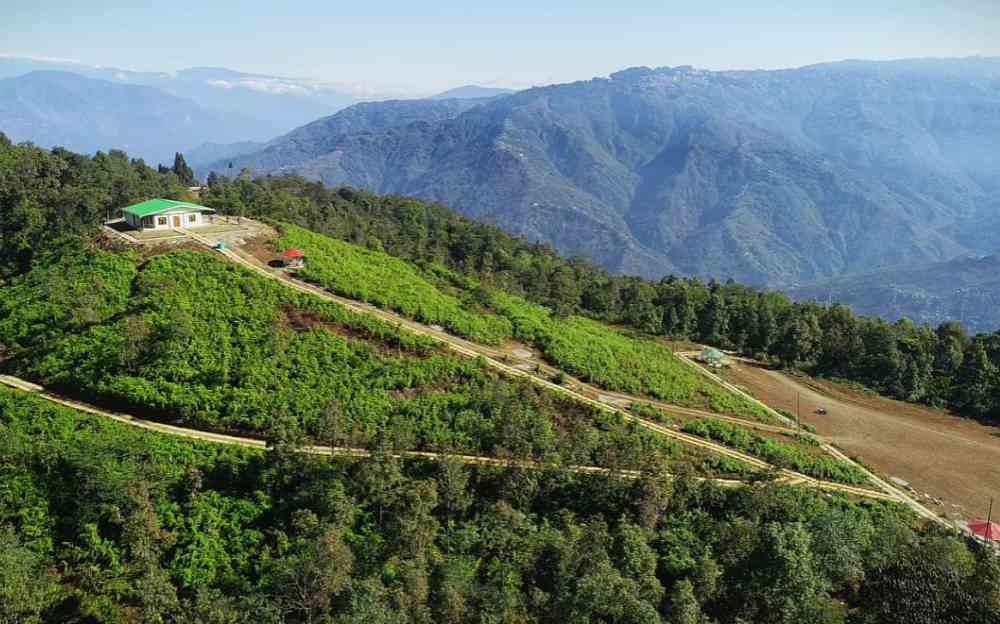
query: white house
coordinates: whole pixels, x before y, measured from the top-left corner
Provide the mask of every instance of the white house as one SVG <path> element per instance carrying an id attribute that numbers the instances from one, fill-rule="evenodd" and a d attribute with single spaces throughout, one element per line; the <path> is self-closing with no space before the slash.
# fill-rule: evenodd
<path id="1" fill-rule="evenodd" d="M 182 229 L 196 227 L 207 224 L 206 213 L 215 213 L 213 209 L 188 202 L 155 198 L 123 208 L 124 219 L 129 225 L 138 230 L 151 230 Z"/>

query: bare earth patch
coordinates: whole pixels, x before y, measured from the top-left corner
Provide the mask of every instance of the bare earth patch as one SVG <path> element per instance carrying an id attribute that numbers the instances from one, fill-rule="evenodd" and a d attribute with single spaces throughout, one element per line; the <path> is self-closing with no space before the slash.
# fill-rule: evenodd
<path id="1" fill-rule="evenodd" d="M 359 340 L 365 342 L 383 356 L 394 357 L 423 357 L 428 354 L 418 354 L 410 349 L 402 348 L 393 342 L 346 325 L 324 319 L 310 311 L 297 308 L 293 306 L 283 306 L 279 321 L 283 326 L 292 331 L 299 332 L 315 329 L 321 329 L 349 339 Z"/>
<path id="2" fill-rule="evenodd" d="M 942 511 L 967 517 L 985 515 L 990 497 L 1000 490 L 1000 429 L 988 426 L 938 410 L 862 393 L 840 384 L 822 380 L 795 377 L 741 361 L 733 363 L 726 376 L 731 382 L 747 387 L 757 398 L 771 406 L 795 413 L 797 402 L 801 402 L 802 421 L 816 428 L 819 434 L 883 474 L 908 481 L 919 495 L 925 494 L 944 501 Z M 819 408 L 826 409 L 826 414 L 816 414 Z"/>

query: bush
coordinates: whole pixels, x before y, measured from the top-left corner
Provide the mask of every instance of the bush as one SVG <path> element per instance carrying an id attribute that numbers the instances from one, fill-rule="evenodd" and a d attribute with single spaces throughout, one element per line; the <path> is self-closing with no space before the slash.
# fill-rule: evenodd
<path id="1" fill-rule="evenodd" d="M 811 452 L 794 445 L 763 436 L 733 424 L 711 418 L 688 422 L 682 431 L 719 442 L 725 445 L 751 454 L 761 458 L 778 467 L 793 470 L 815 478 L 859 485 L 867 482 L 867 477 L 856 467 L 839 461 L 832 457 Z"/>

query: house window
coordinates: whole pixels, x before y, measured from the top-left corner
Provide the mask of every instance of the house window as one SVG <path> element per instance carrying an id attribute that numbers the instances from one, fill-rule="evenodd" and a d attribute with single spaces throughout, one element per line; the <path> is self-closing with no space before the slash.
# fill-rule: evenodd
<path id="1" fill-rule="evenodd" d="M 167 217 L 163 216 L 161 216 L 157 218 L 157 225 L 163 226 L 167 225 L 168 219 L 167 221 Z"/>
<path id="2" fill-rule="evenodd" d="M 149 216 L 142 218 L 142 223 L 143 227 L 152 227 L 154 224 L 153 217 Z"/>
<path id="3" fill-rule="evenodd" d="M 197 220 L 197 215 L 193 213 L 189 215 L 188 216 L 188 222 L 191 223 L 195 223 Z"/>

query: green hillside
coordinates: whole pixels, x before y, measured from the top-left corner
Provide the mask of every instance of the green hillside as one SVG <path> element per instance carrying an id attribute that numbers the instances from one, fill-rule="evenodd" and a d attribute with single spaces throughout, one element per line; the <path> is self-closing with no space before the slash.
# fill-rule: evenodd
<path id="1" fill-rule="evenodd" d="M 487 344 L 499 344 L 511 337 L 511 323 L 484 310 L 474 310 L 473 306 L 441 291 L 422 276 L 420 271 L 406 262 L 383 253 L 365 249 L 291 225 L 282 225 L 283 235 L 274 243 L 280 248 L 296 247 L 307 251 L 309 263 L 297 272 L 304 278 L 322 285 L 339 294 L 400 312 L 421 322 L 442 325 L 454 334 Z"/>
<path id="2" fill-rule="evenodd" d="M 516 382 L 391 324 L 283 286 L 200 248 L 121 249 L 97 233 L 95 226 L 110 212 L 145 196 L 184 197 L 180 179 L 117 152 L 90 157 L 11 144 L 0 137 L 0 370 L 103 407 L 199 429 L 245 433 L 268 440 L 267 450 L 212 444 L 142 430 L 0 386 L 0 622 L 107 624 L 425 624 L 436 623 L 819 624 L 990 623 L 1000 619 L 1000 567 L 992 553 L 893 504 L 779 485 L 739 463 L 691 451 L 659 435 L 525 382 Z M 836 355 L 838 345 L 815 337 L 814 310 L 731 284 L 702 291 L 693 282 L 612 278 L 587 265 L 412 200 L 329 191 L 287 178 L 229 183 L 204 194 L 212 206 L 300 223 L 375 250 L 313 241 L 345 256 L 351 271 L 341 271 L 330 254 L 325 278 L 345 289 L 366 289 L 391 309 L 416 298 L 453 328 L 508 328 L 495 335 L 528 342 L 562 365 L 603 384 L 665 392 L 706 404 L 713 399 L 672 372 L 677 363 L 656 338 L 666 321 L 727 340 L 757 341 L 777 332 L 785 355 Z M 804 459 L 781 446 L 718 423 L 696 433 L 794 465 Z M 542 467 L 462 465 L 453 452 L 538 460 Z M 963 366 L 959 339 L 960 386 L 969 393 L 991 387 L 974 374 L 989 367 L 986 352 Z M 366 458 L 327 457 L 300 452 L 310 442 L 368 447 Z M 563 463 L 640 469 L 639 478 L 613 470 L 590 475 L 564 469 Z M 397 459 L 393 449 L 442 450 L 439 459 Z M 743 476 L 742 487 L 722 488 L 700 476 Z M 864 366 L 879 370 L 886 361 L 864 358 Z M 917 345 L 905 343 L 905 358 L 921 352 Z M 782 312 L 768 321 L 765 303 Z M 408 292 L 400 274 L 420 286 Z"/>
<path id="3" fill-rule="evenodd" d="M 212 430 L 243 432 L 281 439 L 305 436 L 322 442 L 363 448 L 383 444 L 405 449 L 423 449 L 590 464 L 603 464 L 612 456 L 616 466 L 639 467 L 654 453 L 713 472 L 741 470 L 706 458 L 693 458 L 669 441 L 625 423 L 621 417 L 569 401 L 524 382 L 508 381 L 479 363 L 445 353 L 436 343 L 336 305 L 296 292 L 205 253 L 174 251 L 142 260 L 131 252 L 112 253 L 72 243 L 37 258 L 34 268 L 0 291 L 0 342 L 7 348 L 0 369 L 69 393 L 143 415 Z"/>
<path id="4" fill-rule="evenodd" d="M 598 322 L 578 316 L 555 318 L 550 310 L 499 290 L 485 287 L 474 281 L 431 266 L 426 271 L 404 260 L 312 232 L 291 224 L 281 224 L 282 234 L 274 243 L 276 249 L 295 247 L 303 249 L 308 257 L 306 267 L 297 271 L 298 275 L 340 294 L 391 309 L 422 322 L 440 324 L 453 333 L 486 344 L 498 344 L 516 338 L 538 349 L 550 363 L 603 388 L 648 396 L 681 405 L 706 408 L 714 411 L 767 419 L 767 414 L 757 406 L 720 389 L 680 362 L 667 346 L 649 338 L 632 337 Z"/>

